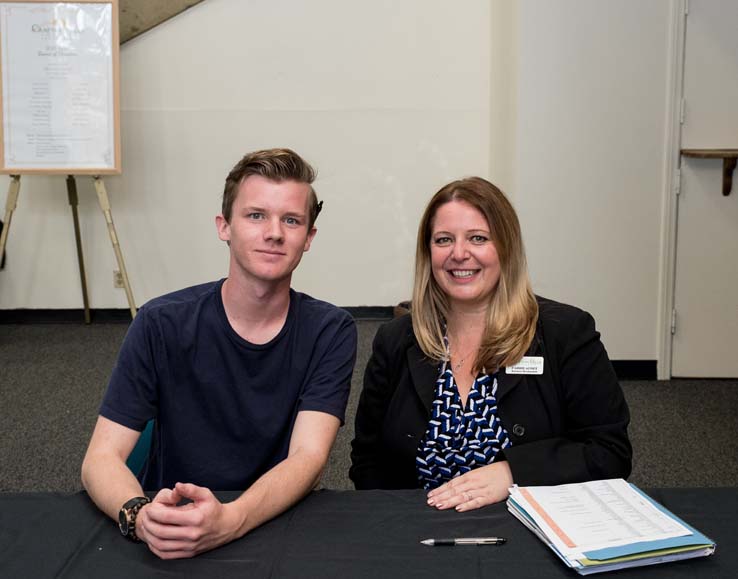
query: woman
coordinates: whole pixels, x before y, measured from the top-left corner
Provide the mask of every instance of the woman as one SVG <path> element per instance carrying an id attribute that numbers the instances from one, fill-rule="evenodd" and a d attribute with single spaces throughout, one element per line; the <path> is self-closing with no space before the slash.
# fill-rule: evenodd
<path id="1" fill-rule="evenodd" d="M 411 316 L 403 316 L 380 328 L 376 336 L 357 412 L 350 475 L 357 489 L 382 488 L 426 488 L 428 504 L 440 509 L 470 510 L 506 499 L 511 485 L 547 485 L 628 476 L 631 468 L 631 448 L 626 431 L 630 413 L 591 316 L 582 310 L 535 296 L 531 290 L 518 219 L 509 201 L 497 187 L 480 177 L 451 182 L 436 193 L 425 210 L 418 231 L 415 278 Z"/>

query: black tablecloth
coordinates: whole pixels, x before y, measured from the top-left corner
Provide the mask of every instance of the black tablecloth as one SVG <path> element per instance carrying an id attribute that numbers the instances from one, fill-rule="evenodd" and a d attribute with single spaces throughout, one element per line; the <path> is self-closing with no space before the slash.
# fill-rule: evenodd
<path id="1" fill-rule="evenodd" d="M 423 491 L 317 491 L 288 512 L 237 541 L 190 560 L 161 561 L 144 546 L 122 539 L 114 522 L 100 513 L 83 492 L 70 495 L 45 493 L 0 494 L 0 577 L 81 577 L 123 578 L 140 577 L 338 578 L 449 578 L 460 579 L 514 577 L 577 577 L 554 554 L 508 513 L 503 503 L 467 513 L 441 512 L 425 506 Z M 736 536 L 738 513 L 738 488 L 722 489 L 683 489 L 647 490 L 651 496 L 718 543 L 716 554 L 711 557 L 616 572 L 616 577 L 731 577 L 738 577 L 738 540 Z M 505 546 L 465 547 L 425 547 L 418 542 L 426 538 L 494 535 L 508 538 Z M 217 493 L 224 500 L 234 499 L 237 493 Z"/>

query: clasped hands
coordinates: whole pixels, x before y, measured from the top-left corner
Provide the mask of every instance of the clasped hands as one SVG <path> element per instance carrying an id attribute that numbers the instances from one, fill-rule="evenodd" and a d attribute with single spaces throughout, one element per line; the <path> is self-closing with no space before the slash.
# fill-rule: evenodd
<path id="1" fill-rule="evenodd" d="M 173 489 L 161 489 L 153 500 L 139 511 L 136 522 L 136 535 L 146 543 L 152 552 L 163 559 L 189 558 L 229 542 L 238 537 L 238 531 L 244 523 L 233 503 L 221 503 L 209 489 L 188 483 L 177 483 Z M 505 500 L 513 483 L 512 473 L 506 460 L 469 471 L 428 492 L 427 504 L 441 510 L 453 508 L 460 512 L 471 510 Z M 193 502 L 180 505 L 185 498 Z"/>
<path id="2" fill-rule="evenodd" d="M 188 483 L 177 483 L 173 489 L 161 489 L 153 500 L 139 511 L 136 521 L 136 535 L 147 544 L 150 550 L 159 557 L 163 559 L 189 558 L 222 545 L 236 538 L 241 521 L 233 503 L 221 503 L 209 489 Z M 179 505 L 185 498 L 193 501 L 185 504 Z"/>
<path id="3" fill-rule="evenodd" d="M 512 474 L 507 461 L 500 461 L 470 471 L 453 479 L 430 491 L 427 496 L 427 504 L 441 510 L 453 508 L 457 511 L 461 512 L 475 509 L 505 500 L 509 494 L 509 489 L 513 484 Z"/>

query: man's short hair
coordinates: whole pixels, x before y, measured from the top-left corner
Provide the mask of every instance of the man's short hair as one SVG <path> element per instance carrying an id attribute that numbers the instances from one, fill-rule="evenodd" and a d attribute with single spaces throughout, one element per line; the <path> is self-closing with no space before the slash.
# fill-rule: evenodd
<path id="1" fill-rule="evenodd" d="M 285 148 L 275 148 L 252 152 L 245 155 L 233 168 L 227 177 L 225 183 L 222 204 L 222 213 L 226 221 L 230 222 L 233 204 L 237 196 L 240 184 L 249 176 L 257 175 L 276 182 L 291 180 L 310 185 L 310 190 L 308 202 L 308 231 L 312 228 L 322 207 L 322 202 L 318 203 L 317 196 L 312 184 L 316 177 L 316 173 L 313 167 L 292 150 Z"/>

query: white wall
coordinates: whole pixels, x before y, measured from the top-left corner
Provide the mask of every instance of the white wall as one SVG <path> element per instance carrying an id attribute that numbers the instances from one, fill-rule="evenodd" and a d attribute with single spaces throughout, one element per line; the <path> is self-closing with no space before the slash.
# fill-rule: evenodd
<path id="1" fill-rule="evenodd" d="M 508 190 L 520 212 L 536 291 L 546 296 L 574 303 L 593 311 L 614 359 L 654 359 L 656 355 L 660 213 L 663 180 L 668 19 L 670 0 L 531 1 L 357 0 L 268 1 L 208 0 L 121 47 L 122 91 L 123 176 L 107 179 L 116 223 L 138 304 L 164 292 L 226 274 L 227 254 L 213 227 L 225 175 L 241 154 L 256 148 L 290 145 L 315 164 L 320 174 L 316 186 L 325 203 L 316 242 L 295 276 L 295 287 L 341 305 L 390 305 L 410 295 L 414 234 L 422 207 L 432 193 L 449 180 L 473 173 L 491 177 Z M 23 177 L 19 207 L 10 233 L 8 267 L 0 275 L 0 308 L 81 308 L 72 228 L 62 178 Z M 111 287 L 114 258 L 90 182 L 80 178 L 83 235 L 93 307 L 126 307 L 124 293 Z M 8 179 L 1 178 L 0 199 L 3 203 Z"/>
<path id="2" fill-rule="evenodd" d="M 518 88 L 516 133 L 515 201 L 522 223 L 534 287 L 539 294 L 581 306 L 594 314 L 612 359 L 656 359 L 661 206 L 664 187 L 668 46 L 670 18 L 670 2 L 560 0 L 556 2 L 523 0 L 518 3 Z"/>
<path id="3" fill-rule="evenodd" d="M 223 181 L 231 166 L 247 151 L 274 146 L 292 146 L 318 168 L 317 190 L 325 202 L 317 239 L 295 278 L 296 287 L 342 305 L 388 305 L 409 297 L 415 229 L 424 201 L 445 182 L 461 174 L 486 174 L 489 155 L 489 6 L 485 0 L 457 3 L 417 0 L 395 1 L 289 0 L 208 0 L 121 47 L 123 176 L 107 179 L 117 227 L 138 304 L 166 291 L 226 275 L 227 254 L 224 244 L 216 239 L 213 217 L 218 212 Z M 62 179 L 23 178 L 19 205 L 9 239 L 9 264 L 0 281 L 0 308 L 65 308 L 81 306 L 73 236 Z M 126 307 L 123 291 L 111 288 L 114 260 L 90 184 L 81 187 L 83 232 L 93 307 Z M 0 190 L 8 189 L 4 177 Z"/>

